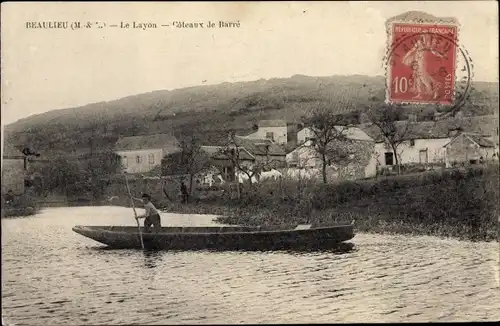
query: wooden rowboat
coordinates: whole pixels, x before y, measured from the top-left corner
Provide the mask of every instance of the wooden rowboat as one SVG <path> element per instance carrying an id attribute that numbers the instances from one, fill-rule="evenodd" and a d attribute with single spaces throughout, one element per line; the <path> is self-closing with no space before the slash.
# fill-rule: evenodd
<path id="1" fill-rule="evenodd" d="M 178 250 L 197 250 L 204 249 L 227 250 L 278 250 L 299 248 L 306 249 L 328 249 L 354 238 L 353 224 L 342 224 L 326 227 L 311 227 L 311 225 L 301 225 L 290 227 L 231 226 L 199 227 L 162 227 L 160 231 L 143 232 L 143 239 L 145 247 L 149 249 Z M 139 232 L 137 227 L 125 226 L 74 226 L 73 231 L 79 234 L 116 249 L 140 249 L 141 245 Z"/>

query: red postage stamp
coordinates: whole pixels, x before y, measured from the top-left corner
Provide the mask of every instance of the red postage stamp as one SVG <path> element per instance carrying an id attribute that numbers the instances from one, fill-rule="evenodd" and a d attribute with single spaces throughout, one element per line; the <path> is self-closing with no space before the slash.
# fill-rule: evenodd
<path id="1" fill-rule="evenodd" d="M 455 76 L 457 49 L 456 45 L 458 29 L 456 25 L 409 23 L 398 22 L 391 24 L 389 33 L 390 37 L 390 51 L 387 64 L 387 101 L 393 103 L 414 103 L 452 105 L 454 100 Z"/>

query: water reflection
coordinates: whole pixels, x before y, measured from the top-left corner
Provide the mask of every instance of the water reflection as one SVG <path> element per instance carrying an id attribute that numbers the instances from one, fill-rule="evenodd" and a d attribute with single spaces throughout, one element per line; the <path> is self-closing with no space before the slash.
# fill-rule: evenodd
<path id="1" fill-rule="evenodd" d="M 154 250 L 144 250 L 143 252 L 144 262 L 144 266 L 147 268 L 156 268 L 158 265 L 158 263 L 161 263 L 163 259 L 163 253 L 162 251 Z"/>
<path id="2" fill-rule="evenodd" d="M 499 319 L 498 243 L 478 243 L 423 237 L 357 234 L 353 241 L 327 250 L 299 249 L 276 251 L 167 251 L 117 250 L 104 247 L 71 231 L 74 225 L 135 225 L 126 209 L 110 208 L 77 208 L 51 209 L 31 218 L 2 221 L 2 313 L 7 322 L 29 325 L 150 324 L 330 323 L 373 322 L 483 321 Z M 165 215 L 165 225 L 187 225 L 185 216 Z M 193 219 L 189 225 L 209 225 L 208 221 Z"/>

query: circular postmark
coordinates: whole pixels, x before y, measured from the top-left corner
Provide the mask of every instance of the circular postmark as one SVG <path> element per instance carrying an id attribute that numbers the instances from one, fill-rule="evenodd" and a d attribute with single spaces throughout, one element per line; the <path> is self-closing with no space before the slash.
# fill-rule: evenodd
<path id="1" fill-rule="evenodd" d="M 447 33 L 447 27 L 431 27 L 423 28 L 415 24 L 398 28 L 401 33 L 393 36 L 386 56 L 384 60 L 387 74 L 386 97 L 387 102 L 410 106 L 415 105 L 423 105 L 434 108 L 438 118 L 454 115 L 463 107 L 469 103 L 472 90 L 473 64 L 467 50 L 458 44 L 456 30 L 451 29 Z"/>

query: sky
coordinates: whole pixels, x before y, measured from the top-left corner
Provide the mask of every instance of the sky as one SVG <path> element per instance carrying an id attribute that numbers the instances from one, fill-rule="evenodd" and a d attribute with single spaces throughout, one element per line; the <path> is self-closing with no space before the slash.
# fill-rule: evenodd
<path id="1" fill-rule="evenodd" d="M 173 89 L 196 85 L 286 77 L 298 74 L 317 76 L 361 74 L 366 75 L 384 75 L 383 60 L 386 44 L 385 22 L 387 18 L 412 10 L 422 11 L 437 16 L 453 16 L 460 22 L 460 42 L 474 60 L 474 80 L 498 81 L 498 5 L 496 1 L 448 2 L 387 2 L 296 2 L 264 3 L 260 2 L 208 3 L 7 3 L 1 3 L 2 69 L 1 73 L 2 127 L 21 118 L 53 110 L 78 106 L 158 90 Z M 78 20 L 119 24 L 123 22 L 151 22 L 160 25 L 180 21 L 190 22 L 225 21 L 240 22 L 240 28 L 199 29 L 164 27 L 149 30 L 112 28 L 72 29 L 27 29 L 26 22 L 49 21 L 74 21 Z"/>

